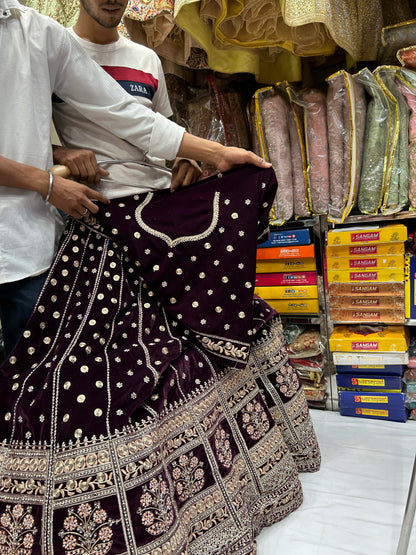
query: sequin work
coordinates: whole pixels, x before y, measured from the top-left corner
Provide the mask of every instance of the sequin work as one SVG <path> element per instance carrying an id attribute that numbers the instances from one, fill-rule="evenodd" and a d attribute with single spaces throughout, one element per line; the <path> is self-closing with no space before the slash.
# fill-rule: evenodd
<path id="1" fill-rule="evenodd" d="M 254 552 L 257 531 L 291 513 L 303 501 L 298 472 L 318 470 L 320 462 L 319 450 L 298 376 L 289 362 L 279 316 L 265 302 L 253 297 L 256 241 L 267 227 L 269 210 L 277 188 L 273 171 L 244 167 L 176 193 L 162 192 L 127 197 L 100 208 L 99 215 L 89 222 L 73 221 L 68 225 L 50 274 L 23 336 L 1 370 L 0 385 L 0 548 L 14 541 L 12 552 L 30 555 L 75 554 L 202 554 L 241 555 Z"/>

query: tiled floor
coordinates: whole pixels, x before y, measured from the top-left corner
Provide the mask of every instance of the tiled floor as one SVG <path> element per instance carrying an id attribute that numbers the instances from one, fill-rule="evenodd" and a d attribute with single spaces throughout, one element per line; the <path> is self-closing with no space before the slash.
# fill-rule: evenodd
<path id="1" fill-rule="evenodd" d="M 339 412 L 311 410 L 322 453 L 322 466 L 318 473 L 301 475 L 305 501 L 300 508 L 281 522 L 262 531 L 258 539 L 258 555 L 339 555 L 343 554 L 396 555 L 416 450 L 416 420 L 399 423 L 340 416 Z M 416 525 L 415 521 L 409 544 L 408 555 L 416 555 Z"/>

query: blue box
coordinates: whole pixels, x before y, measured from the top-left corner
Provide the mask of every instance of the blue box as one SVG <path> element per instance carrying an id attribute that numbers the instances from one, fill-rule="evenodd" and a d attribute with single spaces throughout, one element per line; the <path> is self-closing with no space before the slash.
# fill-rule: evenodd
<path id="1" fill-rule="evenodd" d="M 389 391 L 402 392 L 403 383 L 400 375 L 366 375 L 358 373 L 360 374 L 337 374 L 336 379 L 338 388 L 343 388 L 351 390 L 366 391 Z"/>
<path id="2" fill-rule="evenodd" d="M 337 373 L 342 374 L 356 374 L 372 376 L 373 375 L 393 375 L 402 376 L 406 367 L 405 365 L 366 365 L 335 365 Z"/>
<path id="3" fill-rule="evenodd" d="M 405 405 L 405 393 L 399 393 L 363 392 L 349 391 L 339 391 L 338 395 L 339 399 L 340 415 L 359 417 L 398 421 L 403 422 L 407 420 L 408 416 L 408 411 Z"/>
<path id="4" fill-rule="evenodd" d="M 271 231 L 268 240 L 258 245 L 259 248 L 280 246 L 301 245 L 309 245 L 311 242 L 310 231 L 307 227 L 303 229 L 285 230 L 275 231 Z"/>

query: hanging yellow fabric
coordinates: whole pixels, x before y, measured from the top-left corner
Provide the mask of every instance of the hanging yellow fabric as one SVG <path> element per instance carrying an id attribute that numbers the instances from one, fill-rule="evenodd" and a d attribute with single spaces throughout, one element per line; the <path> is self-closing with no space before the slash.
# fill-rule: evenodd
<path id="1" fill-rule="evenodd" d="M 66 27 L 73 26 L 77 20 L 79 12 L 79 0 L 26 0 L 25 5 L 32 8 L 36 9 L 38 12 L 51 17 Z"/>
<path id="2" fill-rule="evenodd" d="M 252 73 L 259 83 L 272 84 L 285 79 L 289 81 L 301 81 L 301 62 L 300 58 L 287 51 L 278 52 L 272 56 L 268 55 L 267 49 L 260 49 L 238 48 L 230 46 L 226 49 L 220 48 L 213 42 L 210 24 L 200 17 L 201 0 L 176 0 L 174 11 L 175 23 L 194 38 L 206 52 L 209 66 L 212 70 L 230 74 L 240 72 Z"/>

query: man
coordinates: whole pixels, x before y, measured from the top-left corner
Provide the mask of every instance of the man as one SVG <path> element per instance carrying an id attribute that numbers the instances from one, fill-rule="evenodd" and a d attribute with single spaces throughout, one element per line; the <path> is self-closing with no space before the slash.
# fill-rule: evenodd
<path id="1" fill-rule="evenodd" d="M 220 172 L 243 163 L 252 163 L 266 167 L 266 163 L 254 154 L 242 149 L 230 148 L 192 136 L 163 116 L 138 103 L 92 60 L 61 25 L 14 0 L 0 0 L 0 49 L 2 60 L 2 73 L 0 99 L 0 119 L 2 126 L 0 137 L 0 313 L 7 354 L 11 350 L 19 337 L 32 310 L 55 251 L 55 241 L 61 230 L 56 207 L 76 218 L 80 218 L 88 212 L 95 213 L 99 210 L 93 201 L 109 202 L 104 196 L 90 187 L 56 176 L 52 179 L 46 170 L 54 163 L 50 143 L 51 99 L 52 93 L 104 128 L 111 131 L 148 155 L 169 160 L 177 156 L 215 163 Z M 27 297 L 22 310 L 23 291 Z M 32 287 L 35 277 L 37 284 Z"/>
<path id="2" fill-rule="evenodd" d="M 144 46 L 133 42 L 118 34 L 117 28 L 128 4 L 128 0 L 102 2 L 98 0 L 81 0 L 79 17 L 74 27 L 68 30 L 90 57 L 105 69 L 136 101 L 169 118 L 172 114 L 161 62 L 155 52 Z M 97 129 L 97 125 L 86 118 L 70 105 L 54 98 L 54 120 L 60 137 L 65 146 L 83 150 L 74 151 L 64 148 L 54 147 L 54 159 L 57 163 L 67 165 L 75 176 L 93 182 L 96 178 L 97 167 L 94 163 L 94 154 L 99 160 L 116 159 L 143 160 L 144 156 L 143 152 L 106 130 Z M 202 175 L 199 166 L 193 161 L 178 158 L 173 166 L 172 184 L 168 172 L 149 172 L 148 168 L 133 166 L 126 167 L 112 166 L 111 174 L 124 186 L 100 185 L 100 189 L 112 198 L 136 193 L 138 188 L 142 190 L 165 188 L 170 185 L 172 190 L 192 184 Z M 146 160 L 164 166 L 165 160 L 147 157 Z M 134 188 L 125 186 L 130 183 Z"/>

